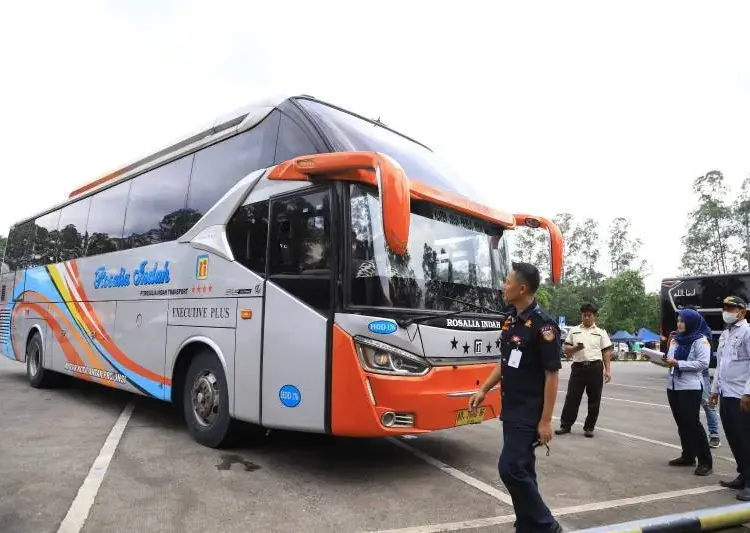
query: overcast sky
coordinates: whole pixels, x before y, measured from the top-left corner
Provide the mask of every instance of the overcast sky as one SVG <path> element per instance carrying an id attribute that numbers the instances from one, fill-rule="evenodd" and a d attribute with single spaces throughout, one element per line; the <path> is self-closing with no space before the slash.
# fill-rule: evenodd
<path id="1" fill-rule="evenodd" d="M 222 113 L 273 92 L 308 93 L 381 121 L 427 144 L 474 185 L 483 200 L 505 210 L 550 216 L 565 211 L 600 221 L 602 237 L 614 216 L 629 216 L 653 270 L 647 285 L 655 290 L 661 277 L 677 274 L 687 214 L 694 204 L 690 186 L 696 176 L 718 168 L 735 188 L 750 172 L 750 2 L 631 1 L 625 2 L 450 2 L 442 9 L 433 2 L 302 2 L 94 1 L 69 2 L 6 2 L 0 10 L 0 169 L 0 233 L 5 234 L 12 222 L 66 198 L 72 189 L 166 143 Z"/>

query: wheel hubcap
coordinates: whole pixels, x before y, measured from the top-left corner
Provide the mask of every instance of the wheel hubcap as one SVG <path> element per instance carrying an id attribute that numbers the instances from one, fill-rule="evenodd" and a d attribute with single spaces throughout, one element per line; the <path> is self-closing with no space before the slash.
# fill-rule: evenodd
<path id="1" fill-rule="evenodd" d="M 218 414 L 219 408 L 219 389 L 217 380 L 214 374 L 207 370 L 205 370 L 196 377 L 192 386 L 191 395 L 193 411 L 194 416 L 200 425 L 205 427 L 213 424 Z"/>
<path id="2" fill-rule="evenodd" d="M 40 352 L 37 346 L 32 344 L 29 348 L 27 355 L 29 361 L 30 371 L 32 376 L 34 376 L 38 373 L 40 365 Z"/>

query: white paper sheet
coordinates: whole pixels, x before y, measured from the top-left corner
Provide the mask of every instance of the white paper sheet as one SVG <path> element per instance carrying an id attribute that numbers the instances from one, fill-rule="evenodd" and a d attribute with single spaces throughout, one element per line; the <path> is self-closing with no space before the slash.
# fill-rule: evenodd
<path id="1" fill-rule="evenodd" d="M 648 357 L 650 362 L 664 367 L 669 366 L 664 363 L 663 358 L 665 354 L 657 350 L 653 350 L 648 348 L 642 348 L 640 351 Z"/>

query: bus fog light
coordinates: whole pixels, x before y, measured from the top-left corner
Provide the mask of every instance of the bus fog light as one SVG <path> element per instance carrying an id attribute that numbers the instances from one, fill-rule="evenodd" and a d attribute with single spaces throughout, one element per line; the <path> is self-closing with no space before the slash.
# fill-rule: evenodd
<path id="1" fill-rule="evenodd" d="M 396 418 L 395 413 L 391 412 L 385 412 L 381 417 L 381 422 L 383 426 L 390 427 L 394 424 Z"/>

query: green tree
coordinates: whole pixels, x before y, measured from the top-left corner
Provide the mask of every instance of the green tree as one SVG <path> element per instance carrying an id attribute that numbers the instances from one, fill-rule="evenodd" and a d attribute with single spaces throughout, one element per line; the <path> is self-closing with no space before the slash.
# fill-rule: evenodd
<path id="1" fill-rule="evenodd" d="M 537 303 L 541 306 L 544 310 L 549 311 L 551 303 L 551 295 L 549 289 L 544 286 L 540 286 L 536 294 Z"/>
<path id="2" fill-rule="evenodd" d="M 629 219 L 624 217 L 616 217 L 609 226 L 610 236 L 608 242 L 608 252 L 612 276 L 617 276 L 626 270 L 631 269 L 642 271 L 645 267 L 645 261 L 639 262 L 638 252 L 642 243 L 639 238 L 633 239 L 630 236 L 630 227 L 631 223 Z"/>
<path id="3" fill-rule="evenodd" d="M 737 230 L 733 228 L 731 208 L 725 200 L 728 191 L 721 171 L 713 170 L 694 180 L 693 191 L 698 197 L 698 205 L 689 215 L 689 225 L 686 233 L 682 239 L 684 250 L 682 258 L 682 269 L 685 274 L 696 275 L 726 273 L 732 259 L 730 240 Z"/>
<path id="4" fill-rule="evenodd" d="M 741 186 L 740 193 L 732 206 L 733 215 L 732 218 L 732 233 L 737 242 L 738 252 L 732 262 L 732 268 L 736 271 L 750 271 L 750 176 L 743 181 Z"/>
<path id="5" fill-rule="evenodd" d="M 582 224 L 576 226 L 570 236 L 570 244 L 566 260 L 571 261 L 571 277 L 574 281 L 590 287 L 596 285 L 601 282 L 604 276 L 596 267 L 600 256 L 600 242 L 597 222 L 591 218 L 586 218 Z"/>
<path id="6" fill-rule="evenodd" d="M 3 256 L 4 258 L 4 253 L 6 245 L 7 239 L 4 235 L 0 235 L 0 261 L 2 261 Z"/>
<path id="7" fill-rule="evenodd" d="M 604 283 L 605 290 L 600 315 L 600 321 L 605 328 L 611 332 L 623 330 L 633 333 L 642 327 L 648 327 L 653 329 L 658 321 L 658 297 L 654 294 L 647 295 L 645 289 L 643 278 L 638 271 L 628 270 L 615 277 L 607 279 Z"/>

